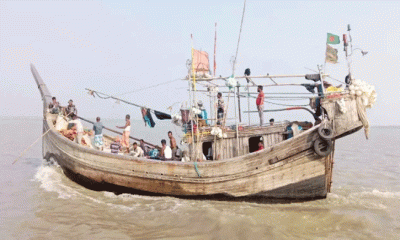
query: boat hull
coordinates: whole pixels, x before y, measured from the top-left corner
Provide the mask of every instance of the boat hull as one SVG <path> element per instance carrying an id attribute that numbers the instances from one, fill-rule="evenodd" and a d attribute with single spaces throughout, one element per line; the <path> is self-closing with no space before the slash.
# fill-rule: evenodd
<path id="1" fill-rule="evenodd" d="M 69 177 L 78 182 L 82 180 L 101 187 L 97 190 L 107 190 L 116 191 L 122 188 L 142 191 L 147 193 L 189 197 L 194 196 L 208 196 L 223 195 L 233 197 L 247 197 L 260 196 L 270 198 L 301 199 L 324 198 L 330 190 L 331 185 L 334 154 L 334 138 L 332 152 L 326 157 L 318 156 L 313 148 L 314 141 L 319 138 L 318 131 L 319 125 L 307 130 L 292 138 L 267 147 L 263 150 L 217 161 L 193 162 L 162 161 L 111 154 L 82 146 L 67 139 L 54 129 L 55 115 L 47 113 L 47 107 L 51 100 L 51 95 L 35 67 L 31 64 L 31 69 L 43 99 L 43 132 L 49 131 L 43 138 L 43 157 L 48 160 L 54 159 Z M 337 137 L 349 134 L 362 128 L 362 124 L 354 112 L 343 115 L 335 123 Z M 330 100 L 325 106 L 331 114 L 333 120 L 336 113 L 334 100 Z M 349 128 L 341 123 L 346 121 L 350 121 Z M 348 98 L 347 104 L 354 104 L 352 99 Z"/>
<path id="2" fill-rule="evenodd" d="M 234 197 L 251 196 L 258 196 L 277 198 L 307 198 L 326 197 L 330 184 L 330 179 L 326 176 L 331 176 L 332 170 L 327 168 L 333 160 L 333 152 L 327 157 L 319 157 L 312 148 L 312 141 L 316 136 L 315 129 L 257 153 L 252 153 L 248 155 L 226 160 L 211 162 L 197 162 L 198 173 L 193 162 L 186 163 L 171 161 L 162 161 L 135 158 L 102 152 L 83 147 L 67 139 L 53 129 L 43 138 L 43 154 L 45 159 L 55 159 L 64 171 L 78 180 L 80 176 L 101 184 L 106 183 L 147 192 L 167 195 L 186 196 L 212 195 L 221 194 Z M 51 120 L 44 121 L 44 132 L 51 126 Z M 291 151 L 287 151 L 289 145 L 297 145 Z"/>

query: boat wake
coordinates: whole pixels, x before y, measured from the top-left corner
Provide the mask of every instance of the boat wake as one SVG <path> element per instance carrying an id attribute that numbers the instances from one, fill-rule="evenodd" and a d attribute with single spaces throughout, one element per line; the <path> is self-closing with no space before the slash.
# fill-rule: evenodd
<path id="1" fill-rule="evenodd" d="M 112 192 L 98 192 L 87 189 L 73 182 L 64 175 L 60 166 L 56 163 L 45 161 L 38 169 L 32 180 L 40 183 L 40 188 L 44 189 L 47 192 L 52 192 L 58 194 L 58 198 L 65 199 L 74 199 L 78 200 L 80 199 L 89 200 L 97 204 L 107 205 L 106 206 L 124 211 L 132 211 L 140 209 L 146 209 L 146 212 L 166 211 L 171 212 L 177 212 L 180 207 L 191 203 L 183 203 L 183 201 L 191 202 L 193 201 L 179 199 L 172 197 L 161 197 L 145 196 L 125 193 L 123 194 L 116 194 Z"/>
<path id="2" fill-rule="evenodd" d="M 396 199 L 400 199 L 400 192 L 394 192 L 380 191 L 376 189 L 371 190 L 373 191 L 364 191 L 358 194 L 361 196 L 366 197 L 376 197 L 381 198 Z"/>
<path id="3" fill-rule="evenodd" d="M 63 185 L 63 180 L 64 176 L 62 174 L 62 170 L 58 165 L 54 164 L 44 163 L 38 169 L 34 177 L 34 181 L 40 182 L 40 187 L 48 192 L 53 192 L 57 193 L 59 198 L 68 199 L 77 196 L 77 192 L 72 188 L 64 184 Z"/>

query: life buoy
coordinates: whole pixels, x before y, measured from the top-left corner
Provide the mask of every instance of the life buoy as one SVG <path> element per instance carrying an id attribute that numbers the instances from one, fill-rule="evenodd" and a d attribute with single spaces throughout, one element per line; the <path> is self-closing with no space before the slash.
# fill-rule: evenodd
<path id="1" fill-rule="evenodd" d="M 322 157 L 326 157 L 327 156 L 332 152 L 333 148 L 333 142 L 330 140 L 326 140 L 319 138 L 314 142 L 314 149 L 317 154 Z"/>
<path id="2" fill-rule="evenodd" d="M 325 140 L 330 140 L 334 137 L 334 133 L 332 128 L 329 124 L 325 123 L 322 123 L 318 129 L 318 133 L 321 138 Z"/>

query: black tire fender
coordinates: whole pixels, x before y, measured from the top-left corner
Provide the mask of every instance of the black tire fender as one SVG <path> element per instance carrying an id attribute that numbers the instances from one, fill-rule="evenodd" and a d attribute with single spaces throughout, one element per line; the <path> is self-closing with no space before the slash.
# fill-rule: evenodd
<path id="1" fill-rule="evenodd" d="M 328 156 L 332 151 L 333 149 L 333 143 L 331 140 L 327 140 L 319 138 L 314 142 L 313 147 L 314 145 L 314 150 L 319 156 L 324 157 Z"/>
<path id="2" fill-rule="evenodd" d="M 318 133 L 321 138 L 325 140 L 331 140 L 334 136 L 334 132 L 332 128 L 329 124 L 322 123 L 318 129 Z"/>

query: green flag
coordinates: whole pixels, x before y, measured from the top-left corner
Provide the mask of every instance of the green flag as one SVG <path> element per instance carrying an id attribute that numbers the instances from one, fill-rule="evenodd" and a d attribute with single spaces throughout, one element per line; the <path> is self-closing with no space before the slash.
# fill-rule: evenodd
<path id="1" fill-rule="evenodd" d="M 326 59 L 325 61 L 329 63 L 333 63 L 334 64 L 338 62 L 338 54 L 337 56 L 338 50 L 334 48 L 327 44 L 326 51 Z"/>
<path id="2" fill-rule="evenodd" d="M 339 36 L 329 33 L 327 33 L 327 43 L 330 44 L 338 44 L 340 43 L 340 39 Z"/>

